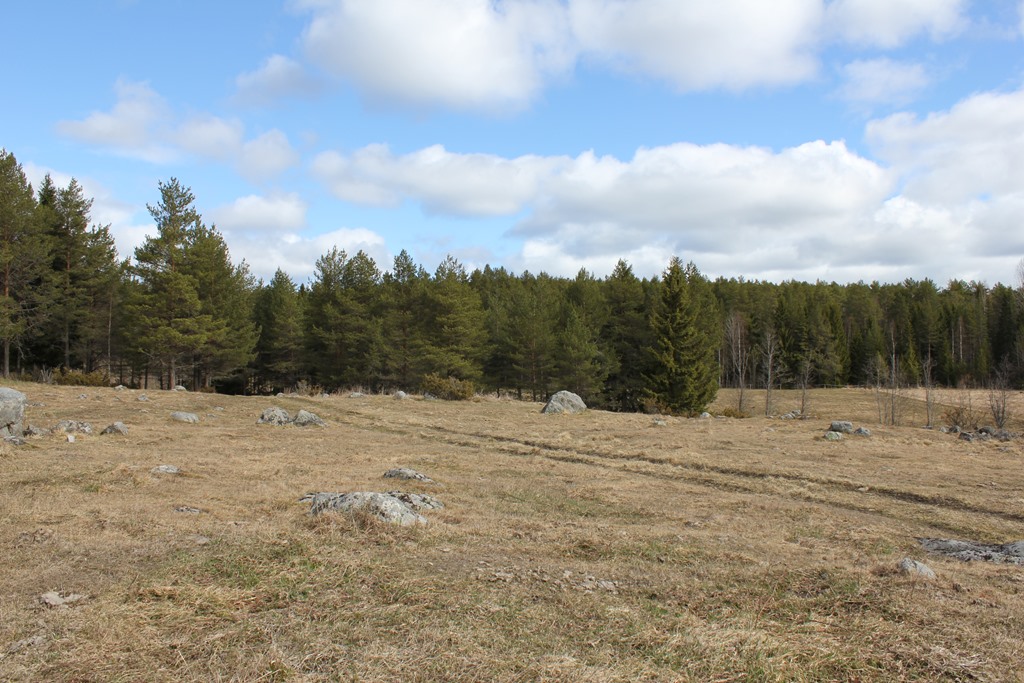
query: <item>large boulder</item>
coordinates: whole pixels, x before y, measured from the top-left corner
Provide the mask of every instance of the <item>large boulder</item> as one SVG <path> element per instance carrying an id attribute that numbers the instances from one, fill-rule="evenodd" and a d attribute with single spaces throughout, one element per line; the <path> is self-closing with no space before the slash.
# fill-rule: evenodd
<path id="1" fill-rule="evenodd" d="M 302 500 L 311 502 L 310 513 L 315 515 L 325 512 L 341 512 L 350 513 L 361 512 L 387 523 L 403 526 L 423 525 L 427 524 L 426 518 L 419 514 L 407 503 L 392 494 L 374 492 L 355 492 L 351 493 L 316 493 L 305 496 Z"/>
<path id="2" fill-rule="evenodd" d="M 542 413 L 549 414 L 565 413 L 574 414 L 585 411 L 587 407 L 581 397 L 574 393 L 562 390 L 556 393 L 552 396 L 542 410 Z"/>
<path id="3" fill-rule="evenodd" d="M 268 424 L 280 426 L 288 424 L 292 421 L 288 412 L 282 408 L 274 406 L 264 410 L 256 424 Z"/>
<path id="4" fill-rule="evenodd" d="M 829 428 L 829 431 L 847 434 L 852 434 L 854 431 L 854 425 L 849 421 L 832 421 Z"/>
<path id="5" fill-rule="evenodd" d="M 0 438 L 16 437 L 21 438 L 23 431 L 22 423 L 27 402 L 25 394 L 10 388 L 4 387 L 0 389 Z"/>
<path id="6" fill-rule="evenodd" d="M 322 427 L 326 426 L 324 420 L 314 413 L 300 409 L 292 422 L 297 426 L 318 426 Z"/>

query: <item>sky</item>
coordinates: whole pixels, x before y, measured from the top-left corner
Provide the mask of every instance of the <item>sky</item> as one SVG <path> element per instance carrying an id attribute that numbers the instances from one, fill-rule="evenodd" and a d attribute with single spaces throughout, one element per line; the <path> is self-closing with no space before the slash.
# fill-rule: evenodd
<path id="1" fill-rule="evenodd" d="M 367 252 L 384 271 L 403 248 L 430 272 L 449 253 L 471 269 L 486 265 L 573 277 L 582 267 L 602 278 L 623 258 L 640 277 L 660 274 L 675 254 L 710 277 L 843 282 L 964 279 L 1015 285 L 1024 250 L 1024 0 L 435 0 L 41 0 L 0 6 L 6 56 L 0 70 L 0 145 L 15 155 L 35 187 L 47 172 L 63 187 L 74 176 L 93 200 L 92 222 L 109 225 L 123 259 L 156 230 L 146 206 L 159 202 L 159 183 L 175 178 L 193 190 L 198 211 L 225 236 L 232 257 L 268 281 L 279 267 L 300 284 L 312 279 L 317 258 L 332 248 Z"/>

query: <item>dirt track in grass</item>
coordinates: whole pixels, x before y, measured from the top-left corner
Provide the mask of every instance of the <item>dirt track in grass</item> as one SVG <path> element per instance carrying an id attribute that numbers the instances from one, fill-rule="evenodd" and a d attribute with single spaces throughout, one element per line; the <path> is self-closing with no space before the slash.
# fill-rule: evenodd
<path id="1" fill-rule="evenodd" d="M 255 398 L 172 392 L 68 388 L 14 383 L 30 400 L 28 422 L 50 428 L 60 419 L 86 420 L 98 431 L 70 442 L 55 434 L 0 449 L 0 680 L 255 681 L 1017 680 L 1024 649 L 1024 567 L 961 562 L 923 553 L 915 537 L 948 537 L 995 543 L 1024 540 L 1024 441 L 970 443 L 918 426 L 880 427 L 873 393 L 856 388 L 812 392 L 811 419 L 680 419 L 590 411 L 578 416 L 541 416 L 539 404 L 484 399 L 461 403 L 369 396 Z M 310 491 L 394 490 L 382 472 L 402 465 L 432 476 L 438 484 L 405 484 L 405 490 L 429 493 L 446 503 L 426 528 L 396 528 L 335 514 L 311 519 L 297 499 Z M 326 429 L 256 425 L 259 414 L 270 405 L 314 411 L 328 422 Z M 832 419 L 849 419 L 872 430 L 873 436 L 826 443 L 821 437 Z M 900 575 L 894 568 L 904 556 L 924 561 L 939 575 L 933 582 Z M 37 598 L 48 591 L 87 596 L 69 608 L 44 608 Z M 906 396 L 906 424 L 924 424 L 919 397 Z M 776 391 L 776 413 L 797 407 L 799 396 Z M 168 416 L 179 409 L 200 415 L 198 425 L 174 423 Z M 129 425 L 128 436 L 97 435 L 116 419 Z M 723 391 L 713 411 L 735 406 L 735 394 Z M 161 463 L 182 468 L 178 476 L 150 474 Z M 939 398 L 950 406 L 964 398 L 952 391 Z M 1024 403 L 1014 395 L 1013 414 L 1024 417 Z"/>

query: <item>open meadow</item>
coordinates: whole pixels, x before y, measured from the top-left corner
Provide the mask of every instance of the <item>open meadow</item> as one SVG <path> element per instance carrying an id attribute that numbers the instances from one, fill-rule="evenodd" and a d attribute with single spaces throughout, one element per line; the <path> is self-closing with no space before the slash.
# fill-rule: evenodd
<path id="1" fill-rule="evenodd" d="M 902 427 L 880 427 L 874 393 L 863 389 L 814 390 L 808 419 L 728 418 L 692 419 L 587 411 L 579 415 L 541 415 L 541 404 L 484 398 L 465 402 L 425 401 L 418 397 L 236 397 L 197 393 L 101 389 L 10 383 L 29 398 L 25 422 L 48 429 L 64 418 L 90 422 L 94 434 L 33 436 L 25 446 L 0 445 L 0 681 L 999 681 L 1024 680 L 1024 566 L 952 559 L 923 551 L 916 538 L 949 538 L 998 544 L 1024 540 L 1024 438 L 969 442 L 922 427 L 923 407 L 909 396 Z M 446 507 L 424 512 L 430 525 L 402 528 L 339 512 L 310 516 L 306 493 L 397 490 L 435 495 Z M 327 427 L 255 424 L 269 406 L 315 412 Z M 872 435 L 829 442 L 821 438 L 832 419 L 870 428 Z M 391 467 L 412 467 L 437 481 L 432 484 L 381 479 Z M 938 576 L 930 580 L 897 571 L 907 557 L 926 563 Z M 774 392 L 776 414 L 799 406 L 796 392 Z M 39 600 L 47 592 L 79 599 L 55 608 Z M 712 413 L 735 405 L 735 394 L 722 390 Z M 195 412 L 199 424 L 173 422 L 172 411 Z M 116 420 L 127 424 L 128 435 L 98 433 Z M 1010 411 L 1024 418 L 1024 404 L 1016 394 Z M 164 464 L 181 468 L 178 475 L 151 472 Z M 950 406 L 962 396 L 950 391 L 939 398 Z M 751 392 L 751 407 L 763 406 L 763 394 Z"/>

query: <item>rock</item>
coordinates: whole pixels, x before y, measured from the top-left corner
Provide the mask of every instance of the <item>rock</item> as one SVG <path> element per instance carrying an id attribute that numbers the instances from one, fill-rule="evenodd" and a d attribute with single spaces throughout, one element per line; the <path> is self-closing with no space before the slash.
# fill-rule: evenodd
<path id="1" fill-rule="evenodd" d="M 959 439 L 966 442 L 972 442 L 976 439 L 975 435 L 969 432 L 961 432 L 959 435 Z"/>
<path id="2" fill-rule="evenodd" d="M 434 483 L 434 480 L 410 468 L 393 468 L 384 473 L 383 478 L 393 478 L 405 480 L 413 480 L 428 483 Z"/>
<path id="3" fill-rule="evenodd" d="M 863 427 L 859 427 L 853 431 L 853 434 L 857 436 L 869 437 L 872 435 L 871 431 L 867 428 Z"/>
<path id="4" fill-rule="evenodd" d="M 87 596 L 76 594 L 67 594 L 63 595 L 54 591 L 42 594 L 39 598 L 40 602 L 45 606 L 51 608 L 58 608 L 67 607 L 84 599 Z"/>
<path id="5" fill-rule="evenodd" d="M 705 411 L 706 412 L 702 412 L 699 416 L 700 419 L 709 419 L 713 416 L 710 413 Z"/>
<path id="6" fill-rule="evenodd" d="M 345 494 L 339 493 L 320 493 L 305 495 L 301 501 L 311 500 L 310 513 L 315 515 L 325 512 L 364 512 L 384 522 L 402 526 L 425 525 L 427 520 L 406 503 L 390 494 L 375 492 L 354 492 Z"/>
<path id="7" fill-rule="evenodd" d="M 292 423 L 298 426 L 316 426 L 325 427 L 326 423 L 316 414 L 303 410 L 299 410 Z"/>
<path id="8" fill-rule="evenodd" d="M 61 432 L 67 434 L 81 433 L 82 434 L 92 434 L 93 430 L 91 424 L 83 421 L 65 420 L 60 420 L 51 431 L 56 432 Z"/>
<path id="9" fill-rule="evenodd" d="M 827 431 L 824 435 L 825 440 L 834 442 L 843 440 L 843 433 L 836 431 Z"/>
<path id="10" fill-rule="evenodd" d="M 0 391 L 0 437 L 21 437 L 23 433 L 22 422 L 27 401 L 25 394 L 10 388 L 2 387 Z"/>
<path id="11" fill-rule="evenodd" d="M 8 436 L 3 438 L 3 442 L 15 446 L 22 446 L 27 443 L 23 437 L 17 436 Z"/>
<path id="12" fill-rule="evenodd" d="M 664 427 L 668 424 L 666 420 L 662 418 L 654 418 L 653 423 L 654 426 Z"/>
<path id="13" fill-rule="evenodd" d="M 136 400 L 141 402 L 145 402 L 149 401 L 148 395 L 144 394 L 140 394 L 137 398 Z"/>
<path id="14" fill-rule="evenodd" d="M 118 421 L 110 425 L 101 431 L 101 435 L 111 434 L 128 435 L 128 429 L 123 422 Z"/>
<path id="15" fill-rule="evenodd" d="M 830 426 L 829 431 L 847 434 L 853 433 L 854 429 L 853 424 L 848 421 L 832 421 Z"/>
<path id="16" fill-rule="evenodd" d="M 386 495 L 392 496 L 400 500 L 415 511 L 419 511 L 425 509 L 430 510 L 437 509 L 441 509 L 445 506 L 439 500 L 426 494 L 410 493 L 398 491 L 389 491 Z"/>
<path id="17" fill-rule="evenodd" d="M 20 640 L 10 644 L 6 649 L 7 653 L 12 654 L 28 648 L 35 647 L 42 645 L 45 641 L 44 636 L 38 635 Z"/>
<path id="18" fill-rule="evenodd" d="M 24 429 L 24 436 L 29 437 L 38 437 L 45 436 L 51 433 L 50 430 L 40 428 L 30 424 Z"/>
<path id="19" fill-rule="evenodd" d="M 173 391 L 178 392 L 186 392 L 187 388 L 182 385 L 178 385 L 174 386 Z"/>
<path id="20" fill-rule="evenodd" d="M 269 424 L 279 426 L 289 424 L 292 420 L 287 411 L 279 407 L 274 406 L 264 410 L 256 424 Z"/>
<path id="21" fill-rule="evenodd" d="M 76 439 L 76 435 L 74 434 L 67 434 L 66 437 L 66 441 L 69 443 L 75 443 Z"/>
<path id="22" fill-rule="evenodd" d="M 558 414 L 562 413 L 577 414 L 586 410 L 587 406 L 577 394 L 564 390 L 558 392 L 551 396 L 549 400 L 541 412 L 545 414 Z"/>
<path id="23" fill-rule="evenodd" d="M 926 565 L 910 558 L 904 558 L 899 562 L 898 567 L 901 574 L 907 575 L 928 580 L 936 579 L 936 574 L 932 569 Z"/>
<path id="24" fill-rule="evenodd" d="M 393 395 L 393 398 L 397 400 L 403 400 L 407 398 L 407 393 L 403 391 L 399 390 Z"/>
<path id="25" fill-rule="evenodd" d="M 180 474 L 180 470 L 177 466 L 171 465 L 160 465 L 151 469 L 151 474 L 159 474 L 176 475 Z"/>
<path id="26" fill-rule="evenodd" d="M 202 510 L 198 508 L 187 506 L 179 506 L 174 509 L 175 512 L 189 514 L 201 514 Z"/>
<path id="27" fill-rule="evenodd" d="M 125 385 L 121 384 L 117 385 L 118 386 L 113 387 L 114 391 L 121 392 L 119 391 L 123 391 L 126 389 Z"/>
<path id="28" fill-rule="evenodd" d="M 424 392 L 423 397 L 424 401 L 434 401 L 439 400 L 436 398 L 438 397 L 433 394 L 429 392 Z"/>
<path id="29" fill-rule="evenodd" d="M 88 399 L 88 395 L 84 393 L 80 394 L 79 394 L 77 398 L 80 400 L 83 400 Z"/>
<path id="30" fill-rule="evenodd" d="M 171 414 L 171 419 L 175 421 L 191 424 L 196 424 L 200 422 L 199 418 L 196 414 L 182 411 L 176 411 Z"/>
<path id="31" fill-rule="evenodd" d="M 365 394 L 361 392 L 352 392 L 349 394 L 349 398 L 357 399 L 358 398 L 364 398 Z"/>
<path id="32" fill-rule="evenodd" d="M 1011 542 L 1002 545 L 984 544 L 968 541 L 949 539 L 925 538 L 916 539 L 926 551 L 943 555 L 963 561 L 986 561 L 1009 564 L 1024 565 L 1024 541 Z"/>

